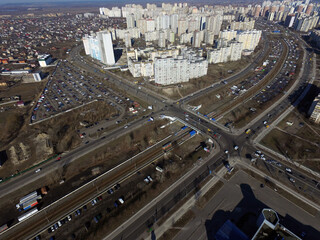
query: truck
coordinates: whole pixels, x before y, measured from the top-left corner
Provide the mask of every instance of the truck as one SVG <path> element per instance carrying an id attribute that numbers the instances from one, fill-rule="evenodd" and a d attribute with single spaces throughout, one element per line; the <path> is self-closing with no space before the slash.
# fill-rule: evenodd
<path id="1" fill-rule="evenodd" d="M 195 130 L 191 130 L 189 133 L 191 137 L 195 135 L 196 133 L 196 131 Z"/>
<path id="2" fill-rule="evenodd" d="M 185 126 L 181 127 L 181 130 L 184 130 L 188 128 L 188 126 Z"/>

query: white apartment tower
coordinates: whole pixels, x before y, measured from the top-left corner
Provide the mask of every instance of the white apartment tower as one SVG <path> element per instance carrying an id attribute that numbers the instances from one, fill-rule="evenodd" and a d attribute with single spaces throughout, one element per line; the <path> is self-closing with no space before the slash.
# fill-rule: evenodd
<path id="1" fill-rule="evenodd" d="M 99 33 L 102 33 L 103 44 L 102 45 L 103 50 L 102 51 L 102 62 L 108 65 L 113 65 L 115 64 L 115 60 L 113 47 L 111 33 L 108 31 L 104 31 Z"/>
<path id="2" fill-rule="evenodd" d="M 124 41 L 125 39 L 125 44 L 126 48 L 131 48 L 132 46 L 130 33 L 128 32 L 125 33 L 125 37 Z"/>
<path id="3" fill-rule="evenodd" d="M 158 43 L 159 47 L 164 48 L 166 47 L 166 35 L 165 31 L 161 31 L 159 32 L 159 36 Z"/>

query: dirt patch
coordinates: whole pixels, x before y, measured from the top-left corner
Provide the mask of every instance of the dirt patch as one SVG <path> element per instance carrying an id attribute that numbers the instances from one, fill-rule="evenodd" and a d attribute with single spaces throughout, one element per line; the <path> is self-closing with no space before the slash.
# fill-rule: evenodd
<path id="1" fill-rule="evenodd" d="M 269 134 L 262 139 L 260 143 L 273 150 L 283 155 L 284 156 L 293 160 L 297 159 L 298 160 L 319 158 L 320 154 L 320 148 L 316 145 L 302 139 L 286 133 L 277 129 L 273 129 Z M 313 169 L 316 170 L 320 172 L 320 169 Z"/>
<path id="2" fill-rule="evenodd" d="M 81 127 L 79 123 L 85 121 L 89 123 L 93 123 L 101 120 L 102 119 L 109 118 L 114 114 L 118 113 L 116 109 L 102 101 L 101 100 L 68 113 L 32 126 L 28 126 L 29 119 L 28 112 L 31 108 L 27 107 L 19 112 L 15 112 L 18 110 L 13 110 L 5 117 L 5 127 L 0 138 L 7 142 L 2 142 L 2 150 L 12 149 L 8 151 L 8 161 L 4 164 L 0 170 L 1 177 L 7 177 L 14 173 L 26 169 L 35 164 L 44 160 L 53 155 L 67 151 L 76 147 L 80 144 L 81 140 L 77 131 Z M 12 130 L 11 135 L 10 142 L 8 139 L 7 131 Z"/>

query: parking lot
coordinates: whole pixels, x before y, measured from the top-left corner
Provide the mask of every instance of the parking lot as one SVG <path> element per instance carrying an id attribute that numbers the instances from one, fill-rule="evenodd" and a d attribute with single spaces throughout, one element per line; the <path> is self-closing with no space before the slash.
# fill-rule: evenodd
<path id="1" fill-rule="evenodd" d="M 44 120 L 55 115 L 69 111 L 74 108 L 79 107 L 94 101 L 104 101 L 111 106 L 118 110 L 119 113 L 124 113 L 132 104 L 134 102 L 127 97 L 115 92 L 111 89 L 106 87 L 104 83 L 90 76 L 86 75 L 79 69 L 71 64 L 66 59 L 58 64 L 57 68 L 53 75 L 49 80 L 41 95 L 36 103 L 31 116 L 31 123 L 35 123 L 39 121 Z"/>

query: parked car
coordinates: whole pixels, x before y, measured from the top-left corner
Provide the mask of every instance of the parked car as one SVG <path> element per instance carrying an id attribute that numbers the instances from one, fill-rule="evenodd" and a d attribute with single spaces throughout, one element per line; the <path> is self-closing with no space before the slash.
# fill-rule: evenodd
<path id="1" fill-rule="evenodd" d="M 122 204 L 124 204 L 124 202 L 123 198 L 119 198 L 118 201 Z"/>
<path id="2" fill-rule="evenodd" d="M 102 217 L 101 213 L 100 213 L 94 217 L 93 219 L 97 224 L 99 221 Z"/>

